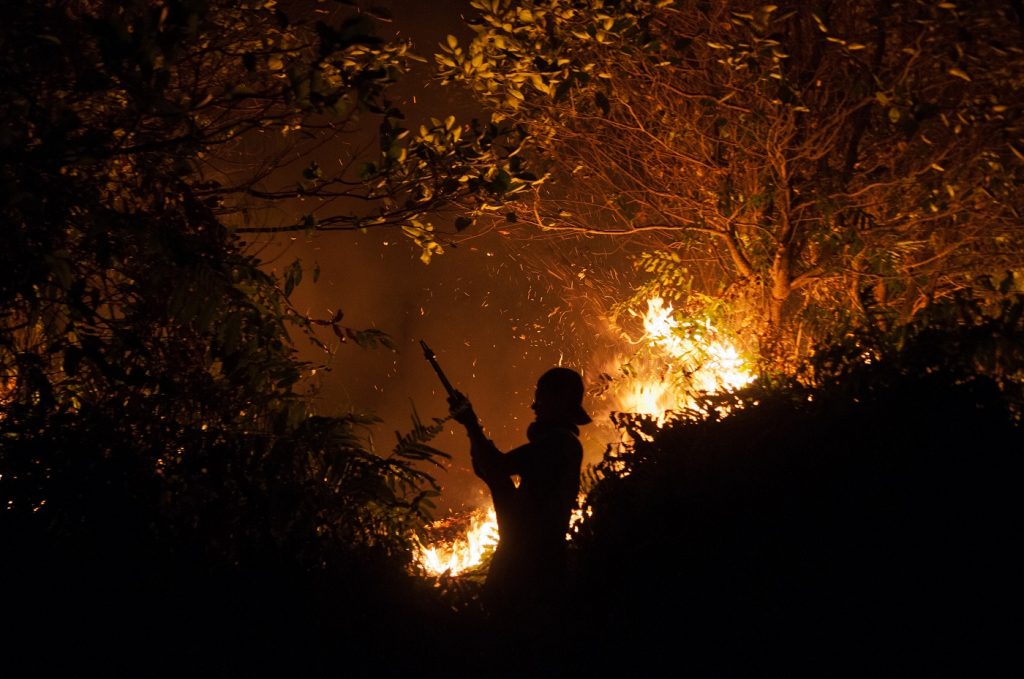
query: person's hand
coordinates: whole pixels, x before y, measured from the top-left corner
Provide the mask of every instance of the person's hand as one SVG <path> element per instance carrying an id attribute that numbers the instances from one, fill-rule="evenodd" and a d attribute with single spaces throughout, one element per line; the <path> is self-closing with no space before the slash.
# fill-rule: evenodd
<path id="1" fill-rule="evenodd" d="M 460 392 L 457 391 L 448 398 L 449 407 L 451 418 L 467 427 L 470 427 L 478 423 L 477 417 L 468 398 Z"/>

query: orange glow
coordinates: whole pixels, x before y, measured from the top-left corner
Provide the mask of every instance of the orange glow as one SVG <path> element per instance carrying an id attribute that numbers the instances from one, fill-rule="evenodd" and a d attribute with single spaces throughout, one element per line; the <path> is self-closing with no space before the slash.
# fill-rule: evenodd
<path id="1" fill-rule="evenodd" d="M 498 535 L 495 511 L 492 506 L 472 511 L 469 515 L 467 528 L 450 539 L 440 539 L 427 546 L 421 546 L 416 555 L 416 560 L 427 573 L 434 576 L 446 574 L 457 575 L 480 564 L 486 552 L 497 545 Z M 432 525 L 433 529 L 439 532 L 451 527 L 452 522 L 464 523 L 466 518 L 455 517 L 451 519 L 436 522 Z"/>
<path id="2" fill-rule="evenodd" d="M 569 531 L 566 536 L 566 539 L 571 541 L 573 535 L 578 532 L 581 524 L 592 515 L 592 509 L 585 504 L 586 497 L 586 493 L 580 493 L 577 499 L 577 508 L 572 511 L 570 519 Z"/>
<path id="3" fill-rule="evenodd" d="M 644 333 L 639 340 L 631 340 L 631 345 L 641 344 L 654 359 L 638 362 L 628 370 L 621 370 L 621 359 L 610 369 L 623 375 L 611 385 L 610 402 L 613 410 L 653 416 L 661 425 L 669 412 L 695 407 L 694 395 L 700 392 L 712 393 L 743 386 L 754 380 L 735 346 L 707 319 L 697 323 L 677 320 L 672 306 L 659 297 L 648 299 L 646 313 L 630 312 L 642 320 Z M 449 536 L 420 547 L 415 560 L 428 575 L 457 575 L 480 565 L 485 553 L 497 545 L 498 533 L 494 508 L 489 507 L 436 522 L 432 531 Z M 581 508 L 573 512 L 567 536 L 569 540 L 587 516 Z M 581 495 L 579 505 L 583 508 L 585 498 Z"/>
<path id="4" fill-rule="evenodd" d="M 472 510 L 468 515 L 469 528 L 450 539 L 440 539 L 427 546 L 421 546 L 414 559 L 424 571 L 431 576 L 450 575 L 457 575 L 480 565 L 486 553 L 497 546 L 499 535 L 496 520 L 495 510 L 491 506 L 482 509 Z M 572 511 L 569 529 L 566 535 L 566 541 L 571 540 L 573 534 L 578 532 L 579 526 L 589 515 L 589 511 L 578 508 Z M 468 519 L 464 516 L 438 521 L 433 524 L 432 528 L 441 532 L 451 528 L 451 523 L 463 523 Z M 581 494 L 578 499 L 578 507 L 582 507 L 585 496 Z"/>
<path id="5" fill-rule="evenodd" d="M 695 407 L 694 395 L 701 392 L 712 393 L 735 389 L 747 385 L 754 379 L 734 345 L 707 319 L 697 322 L 680 321 L 675 317 L 673 307 L 658 296 L 647 299 L 647 311 L 642 314 L 631 310 L 633 316 L 641 318 L 644 330 L 643 337 L 632 343 L 643 345 L 653 357 L 653 361 L 639 362 L 628 371 L 622 371 L 618 365 L 611 367 L 625 376 L 616 380 L 610 395 L 614 410 L 651 416 L 662 424 L 668 411 Z"/>

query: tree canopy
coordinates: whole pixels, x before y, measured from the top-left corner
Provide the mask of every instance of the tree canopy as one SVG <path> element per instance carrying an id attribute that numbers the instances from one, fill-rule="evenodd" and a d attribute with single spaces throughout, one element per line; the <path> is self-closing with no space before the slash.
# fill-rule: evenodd
<path id="1" fill-rule="evenodd" d="M 0 36 L 0 69 L 5 95 L 0 102 L 0 211 L 6 224 L 0 256 L 0 495 L 8 545 L 15 551 L 15 533 L 28 540 L 19 553 L 47 563 L 45 544 L 110 560 L 127 555 L 192 555 L 212 568 L 243 568 L 276 560 L 313 570 L 350 567 L 357 552 L 368 565 L 385 556 L 392 570 L 411 562 L 411 533 L 421 528 L 437 486 L 427 470 L 444 457 L 423 443 L 437 430 L 417 421 L 392 452 L 371 450 L 356 416 L 313 413 L 302 385 L 317 367 L 298 361 L 292 338 L 321 325 L 364 346 L 387 340 L 379 333 L 345 326 L 340 312 L 329 318 L 310 318 L 294 309 L 288 298 L 304 273 L 298 263 L 273 276 L 242 239 L 250 231 L 401 228 L 429 255 L 440 247 L 423 215 L 463 197 L 495 200 L 522 187 L 504 169 L 517 133 L 506 125 L 455 126 L 451 118 L 414 134 L 400 127 L 401 113 L 388 101 L 388 89 L 403 70 L 409 45 L 379 39 L 371 14 L 352 6 L 293 19 L 273 2 L 95 2 L 37 2 L 11 17 Z M 311 165 L 294 169 L 287 159 L 333 143 L 343 153 L 337 174 Z M 249 223 L 247 216 L 276 206 L 281 223 Z M 321 219 L 316 211 L 342 200 L 349 200 Z M 358 150 L 349 154 L 339 140 L 350 139 Z M 307 197 L 305 212 L 289 199 Z"/>
<path id="2" fill-rule="evenodd" d="M 649 273 L 694 281 L 694 289 L 728 303 L 740 327 L 774 335 L 813 337 L 848 322 L 902 322 L 934 301 L 968 289 L 986 299 L 1020 289 L 1024 254 L 1021 225 L 1024 170 L 1024 20 L 1018 3 L 888 2 L 727 2 L 716 0 L 526 1 L 474 0 L 473 38 L 467 45 L 450 36 L 436 57 L 443 81 L 463 83 L 504 117 L 523 126 L 532 137 L 527 157 L 547 179 L 515 211 L 519 221 L 553 235 L 576 233 L 637 238 L 678 258 L 676 265 L 644 266 Z"/>
<path id="3" fill-rule="evenodd" d="M 4 544 L 4 596 L 9 623 L 32 633 L 26 643 L 68 643 L 68 658 L 102 655 L 110 630 L 126 635 L 114 664 L 163 656 L 171 633 L 183 658 L 204 648 L 228 657 L 233 644 L 281 634 L 283 619 L 304 645 L 330 627 L 339 644 L 388 645 L 388 631 L 414 627 L 414 618 L 396 623 L 397 609 L 422 602 L 410 571 L 414 535 L 423 528 L 437 485 L 430 472 L 445 456 L 425 443 L 439 428 L 417 420 L 391 451 L 373 450 L 356 415 L 313 412 L 305 384 L 317 367 L 300 361 L 292 341 L 318 326 L 366 347 L 387 340 L 380 333 L 347 326 L 340 311 L 328 318 L 310 318 L 293 307 L 289 296 L 304 274 L 298 262 L 274 275 L 243 240 L 254 231 L 401 228 L 429 256 L 441 247 L 424 215 L 458 199 L 496 200 L 520 187 L 505 169 L 517 135 L 508 125 L 455 126 L 452 119 L 429 124 L 419 134 L 404 130 L 387 93 L 405 66 L 409 45 L 380 39 L 371 13 L 349 6 L 291 17 L 273 2 L 111 2 L 33 2 L 11 16 L 0 33 L 0 187 L 0 209 L 5 225 L 0 257 L 0 537 Z M 337 172 L 308 163 L 313 150 L 341 154 Z M 91 616 L 88 629 L 70 626 L 68 610 Z"/>

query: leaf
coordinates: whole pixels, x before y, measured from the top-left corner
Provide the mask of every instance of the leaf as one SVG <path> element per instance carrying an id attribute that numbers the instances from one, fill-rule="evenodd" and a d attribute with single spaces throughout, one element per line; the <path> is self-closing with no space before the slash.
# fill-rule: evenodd
<path id="1" fill-rule="evenodd" d="M 511 186 L 511 177 L 505 170 L 499 170 L 490 184 L 490 188 L 495 194 L 502 195 L 508 191 Z"/>
<path id="2" fill-rule="evenodd" d="M 374 163 L 370 162 L 366 162 L 359 165 L 358 174 L 361 180 L 366 181 L 374 177 L 378 172 L 378 166 Z"/>
<path id="3" fill-rule="evenodd" d="M 294 288 L 301 282 L 303 274 L 301 259 L 296 259 L 288 268 L 285 273 L 284 290 L 285 298 L 289 297 Z"/>
<path id="4" fill-rule="evenodd" d="M 968 82 L 971 82 L 971 78 L 966 72 L 959 68 L 953 67 L 948 70 L 949 74 L 962 79 Z"/>
<path id="5" fill-rule="evenodd" d="M 316 161 L 312 161 L 307 168 L 304 169 L 302 174 L 304 179 L 311 181 L 322 178 L 324 173 Z"/>
<path id="6" fill-rule="evenodd" d="M 388 152 L 388 158 L 399 163 L 405 162 L 409 150 L 397 140 L 391 145 L 391 146 Z"/>

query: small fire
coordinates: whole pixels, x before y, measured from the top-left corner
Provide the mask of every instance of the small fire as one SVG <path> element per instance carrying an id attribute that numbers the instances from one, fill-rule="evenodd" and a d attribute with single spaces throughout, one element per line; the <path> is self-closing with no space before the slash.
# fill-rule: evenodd
<path id="1" fill-rule="evenodd" d="M 416 560 L 427 573 L 436 576 L 445 574 L 458 575 L 479 565 L 487 551 L 497 546 L 498 534 L 496 517 L 493 506 L 473 511 L 468 516 L 468 526 L 462 531 L 449 538 L 443 537 L 429 546 L 421 546 L 416 555 Z M 431 526 L 434 531 L 444 534 L 459 530 L 467 521 L 465 517 L 454 517 L 436 522 Z"/>
<path id="2" fill-rule="evenodd" d="M 700 392 L 713 393 L 739 388 L 750 383 L 754 378 L 746 368 L 738 351 L 708 319 L 697 322 L 679 321 L 674 315 L 674 308 L 660 297 L 647 299 L 647 311 L 643 314 L 633 311 L 629 313 L 642 319 L 644 334 L 638 342 L 652 351 L 656 360 L 635 366 L 628 379 L 618 385 L 614 397 L 618 411 L 650 415 L 662 423 L 667 412 L 694 406 L 693 394 Z"/>
<path id="3" fill-rule="evenodd" d="M 567 541 L 571 541 L 574 534 L 578 533 L 580 527 L 586 519 L 592 516 L 592 509 L 586 505 L 586 493 L 581 492 L 577 498 L 577 507 L 571 511 L 569 530 L 566 536 Z"/>

